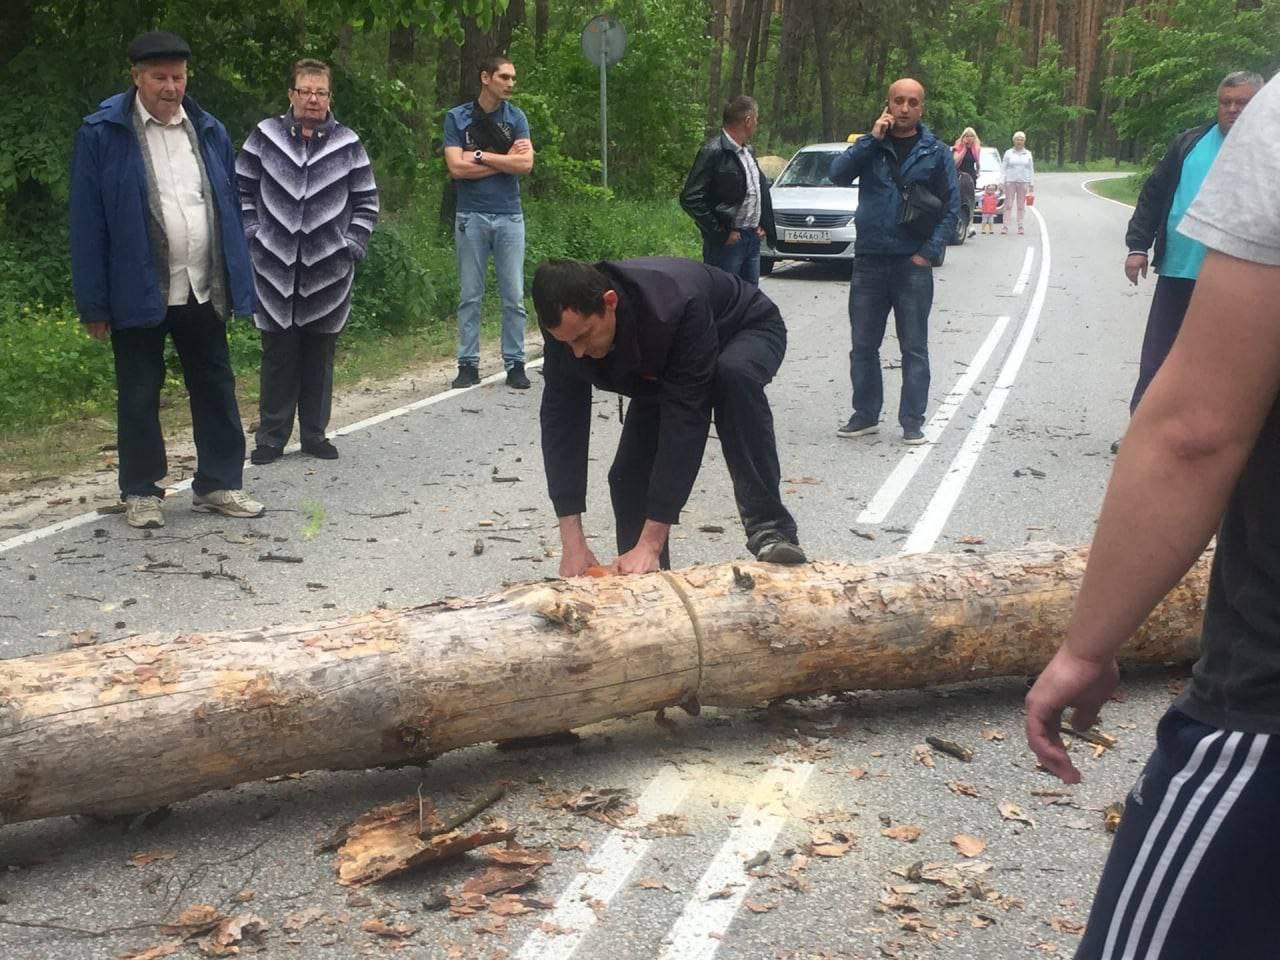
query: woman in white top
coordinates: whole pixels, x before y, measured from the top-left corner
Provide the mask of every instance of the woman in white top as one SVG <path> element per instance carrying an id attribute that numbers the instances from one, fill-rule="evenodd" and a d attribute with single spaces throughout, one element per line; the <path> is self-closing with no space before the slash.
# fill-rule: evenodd
<path id="1" fill-rule="evenodd" d="M 1015 203 L 1019 235 L 1024 233 L 1023 223 L 1026 203 L 1029 197 L 1033 195 L 1034 167 L 1032 153 L 1025 148 L 1026 136 L 1024 132 L 1018 131 L 1013 136 L 1013 147 L 1004 153 L 1001 168 L 1007 199 L 1011 197 Z M 1002 228 L 1002 233 L 1008 233 L 1008 216 L 1006 207 L 1006 214 Z"/>

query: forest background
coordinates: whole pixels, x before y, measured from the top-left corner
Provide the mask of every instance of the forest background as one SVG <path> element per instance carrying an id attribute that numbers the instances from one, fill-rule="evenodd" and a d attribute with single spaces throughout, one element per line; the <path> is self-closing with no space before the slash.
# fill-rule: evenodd
<path id="1" fill-rule="evenodd" d="M 716 128 L 724 99 L 747 92 L 762 104 L 756 152 L 786 155 L 807 141 L 844 139 L 876 117 L 887 82 L 900 75 L 916 76 L 929 88 L 925 122 L 948 142 L 972 124 L 985 142 L 1005 148 L 1014 129 L 1025 130 L 1040 165 L 1149 166 L 1176 130 L 1213 117 L 1216 83 L 1231 69 L 1254 69 L 1269 77 L 1280 63 L 1280 0 L 592 0 L 281 0 L 260 6 L 240 0 L 7 0 L 0 16 L 0 459 L 45 463 L 33 451 L 57 447 L 66 424 L 93 424 L 110 436 L 114 386 L 108 352 L 82 335 L 70 302 L 66 204 L 70 147 L 82 117 L 129 83 L 124 47 L 136 32 L 160 27 L 181 33 L 194 48 L 188 92 L 224 122 L 237 146 L 260 118 L 285 110 L 289 63 L 304 55 L 333 64 L 334 114 L 361 134 L 374 161 L 384 216 L 357 279 L 352 322 L 340 345 L 339 377 L 348 378 L 450 353 L 457 290 L 441 143 L 443 112 L 477 93 L 477 62 L 490 51 L 506 52 L 518 68 L 515 102 L 529 115 L 538 164 L 524 185 L 530 268 L 545 256 L 600 258 L 666 253 L 697 256 L 697 232 L 674 201 L 700 139 Z M 600 187 L 598 73 L 578 48 L 582 25 L 601 12 L 617 17 L 629 32 L 627 55 L 609 71 L 609 190 Z M 250 404 L 256 388 L 257 338 L 250 323 L 232 325 L 233 357 Z"/>

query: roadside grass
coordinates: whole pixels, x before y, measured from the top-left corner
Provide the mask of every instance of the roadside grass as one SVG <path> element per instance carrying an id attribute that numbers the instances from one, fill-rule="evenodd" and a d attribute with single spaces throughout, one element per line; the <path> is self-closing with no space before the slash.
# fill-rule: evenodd
<path id="1" fill-rule="evenodd" d="M 115 399 L 113 394 L 82 404 L 78 416 L 26 430 L 0 430 L 0 493 L 74 472 L 91 470 L 115 460 Z M 451 320 L 431 324 L 422 329 L 338 338 L 334 375 L 335 392 L 360 382 L 380 382 L 454 355 L 456 328 Z M 256 420 L 259 391 L 258 364 L 261 349 L 239 344 L 232 357 L 237 373 L 236 393 L 242 418 L 247 424 Z M 165 436 L 171 438 L 190 431 L 191 421 L 185 388 L 179 376 L 169 375 L 161 395 L 160 419 Z M 500 328 L 500 308 L 495 298 L 486 300 L 482 322 L 482 340 L 496 344 Z M 110 347 L 102 343 L 100 361 L 109 376 L 111 367 Z M 535 347 L 536 326 L 527 338 L 527 348 Z M 237 330 L 234 340 L 246 340 L 254 335 Z M 176 364 L 171 343 L 166 352 L 171 365 Z M 250 435 L 247 446 L 254 446 Z"/>
<path id="2" fill-rule="evenodd" d="M 1143 169 L 1140 164 L 1126 161 L 1118 161 L 1106 158 L 1079 163 L 1068 162 L 1060 165 L 1054 165 L 1049 168 L 1055 171 L 1072 172 L 1093 172 L 1098 173 L 1121 172 L 1137 173 Z"/>
<path id="3" fill-rule="evenodd" d="M 1091 182 L 1088 186 L 1089 190 L 1103 197 L 1127 204 L 1131 206 L 1135 206 L 1143 183 L 1143 178 L 1136 173 L 1126 177 L 1108 179 Z"/>

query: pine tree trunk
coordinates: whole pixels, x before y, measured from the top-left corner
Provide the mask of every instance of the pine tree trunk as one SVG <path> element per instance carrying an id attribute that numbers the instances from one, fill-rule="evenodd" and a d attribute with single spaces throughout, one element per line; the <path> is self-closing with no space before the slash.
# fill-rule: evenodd
<path id="1" fill-rule="evenodd" d="M 721 78 L 724 47 L 724 34 L 727 0 L 709 0 L 710 4 L 709 33 L 711 41 L 706 100 L 706 135 L 711 136 L 719 129 L 723 105 L 721 94 Z"/>
<path id="2" fill-rule="evenodd" d="M 131 813 L 252 780 L 311 769 L 352 769 L 412 762 L 475 743 L 558 731 L 672 705 L 748 705 L 779 697 L 858 689 L 893 689 L 1038 672 L 1060 644 L 1083 573 L 1087 551 L 1037 544 L 999 553 L 895 556 L 862 565 L 819 563 L 797 567 L 750 564 L 697 567 L 674 573 L 528 584 L 478 599 L 454 599 L 400 611 L 379 611 L 332 622 L 213 633 L 156 634 L 49 654 L 0 660 L 0 824 L 73 813 Z M 1205 557 L 1168 596 L 1121 652 L 1122 663 L 1149 664 L 1189 660 L 1195 656 L 1209 565 Z"/>
<path id="3" fill-rule="evenodd" d="M 809 14 L 814 42 L 815 63 L 817 71 L 822 124 L 822 138 L 827 141 L 837 140 L 834 95 L 834 87 L 831 70 L 829 8 L 828 0 L 810 0 Z"/>
<path id="4" fill-rule="evenodd" d="M 761 59 L 761 19 L 770 16 L 768 8 L 770 0 L 747 0 L 743 26 L 748 32 L 747 56 L 743 81 L 743 92 L 749 96 L 754 96 L 756 67 Z"/>

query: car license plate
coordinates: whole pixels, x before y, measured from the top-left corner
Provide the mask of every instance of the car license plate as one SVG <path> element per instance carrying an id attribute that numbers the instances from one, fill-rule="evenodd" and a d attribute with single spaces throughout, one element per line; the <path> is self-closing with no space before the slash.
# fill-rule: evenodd
<path id="1" fill-rule="evenodd" d="M 830 241 L 828 230 L 799 229 L 785 229 L 783 233 L 784 242 L 797 243 L 826 243 Z"/>

